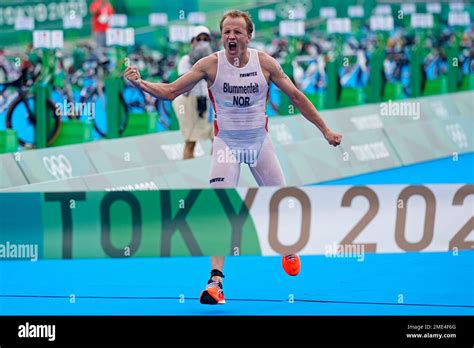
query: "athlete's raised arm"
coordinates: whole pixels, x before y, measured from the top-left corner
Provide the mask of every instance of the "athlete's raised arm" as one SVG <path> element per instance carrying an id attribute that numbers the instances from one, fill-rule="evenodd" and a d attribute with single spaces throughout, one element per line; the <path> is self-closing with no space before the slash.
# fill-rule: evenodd
<path id="1" fill-rule="evenodd" d="M 190 71 L 183 75 L 175 81 L 171 83 L 154 83 L 142 80 L 137 67 L 129 65 L 124 73 L 124 76 L 137 87 L 158 98 L 164 99 L 173 100 L 178 96 L 189 91 L 202 79 L 206 79 L 207 77 L 208 66 L 212 63 L 212 57 L 208 56 L 196 62 Z"/>
<path id="2" fill-rule="evenodd" d="M 296 87 L 290 79 L 284 72 L 280 65 L 274 58 L 263 52 L 259 52 L 259 56 L 262 68 L 268 72 L 270 80 L 286 94 L 290 99 L 293 105 L 300 110 L 302 115 L 311 122 L 318 127 L 318 128 L 323 134 L 326 139 L 331 145 L 335 146 L 339 145 L 342 139 L 342 135 L 331 131 L 327 126 L 317 110 L 304 94 L 299 90 Z"/>

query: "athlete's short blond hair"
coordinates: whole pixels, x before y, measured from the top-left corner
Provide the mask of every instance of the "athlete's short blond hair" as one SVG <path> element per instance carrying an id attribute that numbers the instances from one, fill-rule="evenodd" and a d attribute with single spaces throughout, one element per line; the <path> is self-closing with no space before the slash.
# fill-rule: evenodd
<path id="1" fill-rule="evenodd" d="M 232 18 L 244 18 L 245 22 L 246 22 L 246 28 L 248 35 L 252 35 L 254 28 L 254 26 L 249 13 L 237 10 L 230 10 L 225 13 L 220 22 L 220 31 L 222 32 L 224 20 L 229 17 Z"/>

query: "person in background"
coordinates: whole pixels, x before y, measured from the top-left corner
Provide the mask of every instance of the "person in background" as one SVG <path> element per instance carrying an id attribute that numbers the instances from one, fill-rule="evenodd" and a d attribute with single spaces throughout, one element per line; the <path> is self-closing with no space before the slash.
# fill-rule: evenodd
<path id="1" fill-rule="evenodd" d="M 209 119 L 209 105 L 207 85 L 206 80 L 202 80 L 188 92 L 176 98 L 172 103 L 173 108 L 177 116 L 181 132 L 185 140 L 185 144 L 183 154 L 183 159 L 189 159 L 194 157 L 194 151 L 196 142 L 201 140 L 212 139 L 212 134 L 213 126 Z M 193 65 L 200 59 L 207 56 L 212 53 L 211 43 L 211 35 L 209 29 L 204 26 L 197 26 L 193 31 L 191 42 L 191 52 L 181 58 L 178 64 L 178 75 L 181 76 L 190 71 Z"/>
<path id="2" fill-rule="evenodd" d="M 89 9 L 92 16 L 92 32 L 96 43 L 98 47 L 106 47 L 106 31 L 109 27 L 108 22 L 111 15 L 114 14 L 114 8 L 108 0 L 94 0 L 91 4 Z"/>

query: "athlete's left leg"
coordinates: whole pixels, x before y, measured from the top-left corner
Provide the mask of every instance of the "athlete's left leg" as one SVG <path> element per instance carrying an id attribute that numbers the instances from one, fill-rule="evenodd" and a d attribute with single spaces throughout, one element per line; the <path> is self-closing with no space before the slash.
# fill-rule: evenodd
<path id="1" fill-rule="evenodd" d="M 268 134 L 267 134 L 257 159 L 250 167 L 250 169 L 259 186 L 286 186 L 285 178 L 270 138 Z M 294 276 L 299 273 L 301 265 L 299 256 L 292 254 L 282 255 L 282 264 L 284 269 L 287 274 Z"/>
<path id="2" fill-rule="evenodd" d="M 257 159 L 253 164 L 249 165 L 251 171 L 256 181 L 259 186 L 286 186 L 285 178 L 278 159 L 276 156 L 275 150 L 270 137 L 267 133 L 266 135 Z"/>

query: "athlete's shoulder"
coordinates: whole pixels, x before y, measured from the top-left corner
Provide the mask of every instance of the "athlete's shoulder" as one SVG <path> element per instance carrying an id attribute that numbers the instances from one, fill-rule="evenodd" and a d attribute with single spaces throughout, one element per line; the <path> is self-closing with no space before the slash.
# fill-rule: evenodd
<path id="1" fill-rule="evenodd" d="M 260 50 L 256 50 L 258 55 L 259 60 L 266 60 L 273 59 L 269 54 L 265 52 Z"/>
<path id="2" fill-rule="evenodd" d="M 258 50 L 257 52 L 260 63 L 262 69 L 269 72 L 276 71 L 278 70 L 280 65 L 279 64 L 277 60 L 267 53 L 263 51 Z"/>
<path id="3" fill-rule="evenodd" d="M 217 64 L 218 60 L 218 57 L 217 52 L 215 53 L 213 53 L 199 60 L 196 64 L 200 63 L 202 67 L 210 67 Z"/>

